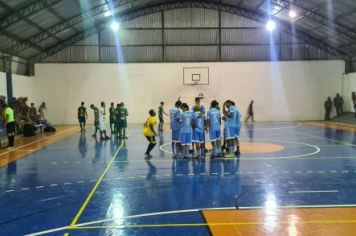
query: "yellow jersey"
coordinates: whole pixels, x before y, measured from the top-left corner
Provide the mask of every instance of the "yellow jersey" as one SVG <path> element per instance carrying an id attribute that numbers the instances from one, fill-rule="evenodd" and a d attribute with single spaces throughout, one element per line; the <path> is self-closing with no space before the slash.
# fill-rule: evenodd
<path id="1" fill-rule="evenodd" d="M 153 126 L 154 128 L 157 122 L 157 118 L 152 116 L 148 118 L 144 125 L 144 129 L 143 132 L 144 136 L 155 136 L 154 132 L 152 131 L 150 127 Z"/>

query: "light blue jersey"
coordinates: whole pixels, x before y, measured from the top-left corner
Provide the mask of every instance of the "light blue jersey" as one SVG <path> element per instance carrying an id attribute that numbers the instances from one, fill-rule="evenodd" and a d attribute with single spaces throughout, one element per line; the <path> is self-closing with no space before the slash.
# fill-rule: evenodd
<path id="1" fill-rule="evenodd" d="M 199 112 L 195 112 L 194 114 L 194 118 L 195 130 L 197 132 L 203 132 L 205 131 L 205 127 L 206 119 L 203 113 Z"/>
<path id="2" fill-rule="evenodd" d="M 173 130 L 179 130 L 180 128 L 179 120 L 180 116 L 180 112 L 179 108 L 172 108 L 170 111 L 170 128 Z"/>
<path id="3" fill-rule="evenodd" d="M 183 112 L 180 116 L 180 133 L 193 133 L 192 125 L 193 117 L 193 113 L 189 111 L 185 111 L 187 112 Z"/>
<path id="4" fill-rule="evenodd" d="M 215 108 L 213 108 L 209 110 L 207 114 L 207 118 L 209 121 L 209 127 L 210 131 L 215 131 L 220 130 L 221 118 L 221 114 L 219 110 Z"/>
<path id="5" fill-rule="evenodd" d="M 226 117 L 226 121 L 225 122 L 228 127 L 236 127 L 237 111 L 235 106 L 230 106 L 228 110 L 228 114 L 230 114 Z"/>

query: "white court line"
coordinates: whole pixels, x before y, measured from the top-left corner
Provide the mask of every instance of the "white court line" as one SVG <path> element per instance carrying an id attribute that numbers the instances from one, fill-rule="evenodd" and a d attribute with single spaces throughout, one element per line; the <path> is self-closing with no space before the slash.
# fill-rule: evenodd
<path id="1" fill-rule="evenodd" d="M 296 194 L 311 193 L 337 193 L 340 191 L 336 190 L 302 190 L 298 191 L 288 191 L 289 194 Z"/>
<path id="2" fill-rule="evenodd" d="M 159 212 L 148 213 L 128 216 L 123 217 L 119 218 L 113 218 L 87 222 L 75 225 L 75 227 L 78 227 L 91 225 L 108 222 L 118 220 L 145 217 L 161 215 L 176 214 L 182 213 L 197 212 L 206 210 L 228 210 L 237 209 L 234 207 L 223 207 L 221 208 L 214 208 L 192 209 L 187 209 L 171 211 Z M 302 208 L 329 208 L 356 207 L 356 204 L 345 204 L 343 205 L 299 205 L 279 206 L 275 209 Z M 69 225 L 64 227 L 54 228 L 43 231 L 36 232 L 36 233 L 27 234 L 24 236 L 37 236 L 56 232 L 65 230 L 70 229 Z M 249 207 L 238 207 L 242 210 L 255 209 L 265 209 L 267 206 L 251 206 Z"/>
<path id="3" fill-rule="evenodd" d="M 356 147 L 356 145 L 349 143 L 341 141 L 337 141 L 339 140 L 323 137 L 317 136 L 309 134 L 307 134 L 300 132 L 295 131 L 296 134 L 304 135 L 304 136 L 318 139 L 331 141 L 343 144 L 350 146 Z"/>
<path id="4" fill-rule="evenodd" d="M 19 147 L 14 148 L 10 150 L 0 154 L 0 156 L 7 154 L 13 151 L 15 151 L 22 148 L 33 144 L 38 142 L 43 141 L 43 140 L 52 138 L 62 133 L 67 132 L 71 130 L 75 129 L 78 127 L 74 127 L 70 128 L 66 130 L 61 131 L 51 136 L 45 137 L 43 137 L 38 140 L 36 140 L 27 144 L 23 145 Z"/>
<path id="5" fill-rule="evenodd" d="M 311 156 L 319 153 L 320 152 L 320 148 L 318 146 L 306 143 L 297 142 L 280 140 L 274 139 L 257 139 L 254 141 L 260 141 L 264 142 L 269 141 L 285 143 L 294 144 L 298 144 L 314 148 L 316 150 L 315 151 L 310 153 L 297 155 L 283 157 L 252 157 L 254 158 L 246 157 L 241 157 L 237 159 L 244 160 L 275 160 L 290 159 L 294 159 L 298 158 Z M 173 154 L 172 152 L 165 149 L 163 148 L 166 146 L 171 145 L 171 143 L 165 143 L 159 147 L 160 151 L 165 152 L 169 154 Z M 247 140 L 245 139 L 240 139 L 243 140 Z M 225 158 L 221 158 L 219 159 L 223 159 Z"/>

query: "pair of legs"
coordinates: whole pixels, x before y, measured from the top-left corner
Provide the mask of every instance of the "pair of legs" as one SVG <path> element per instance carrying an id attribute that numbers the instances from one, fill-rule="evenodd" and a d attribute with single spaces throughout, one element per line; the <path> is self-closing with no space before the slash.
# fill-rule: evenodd
<path id="1" fill-rule="evenodd" d="M 79 117 L 79 123 L 82 134 L 83 133 L 86 131 L 85 128 L 86 124 L 86 120 L 85 117 Z"/>
<path id="2" fill-rule="evenodd" d="M 152 150 L 156 145 L 156 143 L 155 136 L 145 136 L 149 143 L 145 154 L 147 158 L 148 157 L 152 157 L 152 155 L 150 153 Z"/>
<path id="3" fill-rule="evenodd" d="M 216 157 L 220 155 L 221 155 L 221 140 L 219 139 L 220 140 L 212 141 L 211 143 L 213 147 L 212 153 L 212 157 Z"/>
<path id="4" fill-rule="evenodd" d="M 122 138 L 127 138 L 126 136 L 126 132 L 127 122 L 124 120 L 119 120 L 117 123 L 117 129 L 116 131 L 119 137 Z"/>
<path id="5" fill-rule="evenodd" d="M 255 122 L 254 118 L 254 114 L 253 113 L 249 113 L 245 120 L 246 123 L 251 117 L 252 122 Z"/>
<path id="6" fill-rule="evenodd" d="M 325 115 L 325 119 L 323 120 L 327 120 L 325 121 L 330 120 L 331 109 L 326 109 Z"/>
<path id="7" fill-rule="evenodd" d="M 96 136 L 98 131 L 100 131 L 99 126 L 99 122 L 98 121 L 94 121 L 95 132 L 94 132 L 93 136 Z"/>
<path id="8" fill-rule="evenodd" d="M 15 122 L 9 122 L 11 123 L 7 123 L 6 125 L 8 140 L 8 147 L 10 148 L 14 147 L 15 133 L 15 126 L 16 128 Z"/>
<path id="9" fill-rule="evenodd" d="M 195 146 L 197 151 L 197 155 L 199 158 L 204 157 L 205 157 L 205 143 L 198 142 L 194 143 Z"/>
<path id="10" fill-rule="evenodd" d="M 111 136 L 114 135 L 115 131 L 115 123 L 111 118 L 110 121 L 110 126 Z"/>
<path id="11" fill-rule="evenodd" d="M 159 131 L 163 131 L 164 120 L 163 117 L 159 117 Z"/>

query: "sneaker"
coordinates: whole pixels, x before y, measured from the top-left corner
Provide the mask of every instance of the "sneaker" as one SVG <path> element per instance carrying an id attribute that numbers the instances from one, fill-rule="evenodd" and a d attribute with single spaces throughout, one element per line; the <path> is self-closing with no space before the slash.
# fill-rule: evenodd
<path id="1" fill-rule="evenodd" d="M 9 146 L 5 149 L 8 150 L 14 149 L 14 146 Z"/>
<path id="2" fill-rule="evenodd" d="M 228 153 L 224 156 L 227 158 L 234 158 L 235 156 L 235 155 L 231 153 Z"/>

